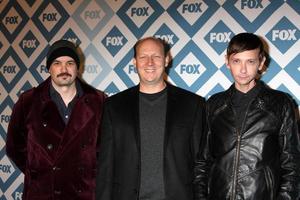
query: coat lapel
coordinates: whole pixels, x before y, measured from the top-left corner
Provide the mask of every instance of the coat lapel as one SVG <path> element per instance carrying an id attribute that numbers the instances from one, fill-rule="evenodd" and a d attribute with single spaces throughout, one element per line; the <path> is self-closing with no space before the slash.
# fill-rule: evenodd
<path id="1" fill-rule="evenodd" d="M 37 98 L 34 99 L 36 107 L 32 109 L 36 116 L 34 117 L 37 128 L 38 127 L 40 128 L 35 133 L 35 138 L 40 145 L 44 147 L 42 152 L 46 154 L 51 161 L 53 161 L 57 155 L 57 151 L 50 151 L 46 149 L 50 145 L 55 144 L 59 144 L 62 139 L 62 133 L 65 127 L 64 123 L 62 119 L 54 102 L 50 99 L 49 89 L 51 82 L 50 78 L 49 78 L 39 86 L 36 89 Z"/>
<path id="2" fill-rule="evenodd" d="M 94 116 L 95 114 L 93 110 L 88 106 L 89 101 L 88 97 L 84 94 L 78 101 L 74 107 L 70 117 L 70 119 L 68 123 L 63 132 L 63 136 L 60 145 L 63 147 L 62 150 L 67 148 L 68 145 L 73 143 L 73 141 L 78 135 L 83 134 L 82 129 L 86 127 L 86 126 Z"/>
<path id="3" fill-rule="evenodd" d="M 165 133 L 164 142 L 165 148 L 167 145 L 169 140 L 170 134 L 171 125 L 173 124 L 173 118 L 176 114 L 176 102 L 177 104 L 176 94 L 174 94 L 173 86 L 169 84 L 168 83 L 167 96 L 167 103 L 166 118 Z"/>
<path id="4" fill-rule="evenodd" d="M 69 120 L 68 124 L 65 126 L 63 121 L 55 104 L 51 99 L 49 94 L 49 90 L 51 82 L 51 80 L 49 77 L 41 86 L 39 89 L 41 93 L 42 103 L 42 119 L 46 122 L 50 122 L 48 127 L 52 130 L 51 132 L 52 134 L 48 136 L 51 137 L 53 143 L 58 144 L 64 148 L 59 148 L 59 150 L 53 155 L 51 157 L 55 156 L 57 158 L 62 154 L 69 144 L 71 144 L 78 135 L 82 134 L 82 130 L 86 125 L 92 119 L 95 114 L 93 110 L 89 107 L 90 99 L 89 101 L 88 91 L 84 90 L 84 95 L 79 99 L 74 107 Z M 45 135 L 42 137 L 46 137 Z"/>
<path id="5" fill-rule="evenodd" d="M 131 96 L 129 99 L 129 104 L 130 102 L 128 109 L 129 107 L 129 113 L 132 113 L 132 118 L 133 122 L 132 122 L 134 126 L 134 134 L 136 145 L 139 150 L 140 146 L 140 128 L 139 111 L 139 85 L 132 88 L 131 92 Z"/>

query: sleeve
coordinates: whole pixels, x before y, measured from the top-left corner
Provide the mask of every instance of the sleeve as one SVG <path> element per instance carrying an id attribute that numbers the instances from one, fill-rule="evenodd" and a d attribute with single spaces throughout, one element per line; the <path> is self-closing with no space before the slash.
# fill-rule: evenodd
<path id="1" fill-rule="evenodd" d="M 210 163 L 209 142 L 209 133 L 210 133 L 209 129 L 208 116 L 207 118 L 208 112 L 208 103 L 206 103 L 206 107 L 202 115 L 202 122 L 203 124 L 201 141 L 195 163 L 195 170 L 194 168 L 195 174 L 195 200 L 206 200 L 208 197 L 208 177 L 210 166 L 211 161 Z"/>
<path id="2" fill-rule="evenodd" d="M 201 135 L 200 139 L 195 159 L 194 170 L 194 199 L 197 200 L 202 200 L 206 199 L 207 193 L 207 174 L 206 161 L 204 158 L 204 154 L 207 137 L 207 133 L 206 112 L 205 103 L 203 100 L 203 102 L 199 109 L 198 108 L 198 113 L 196 119 L 197 119 L 196 128 L 193 130 L 199 133 Z"/>
<path id="3" fill-rule="evenodd" d="M 282 126 L 280 132 L 280 141 L 281 153 L 280 158 L 281 164 L 280 181 L 281 179 L 280 185 L 280 189 L 279 194 L 277 199 L 289 199 L 293 200 L 299 198 L 300 188 L 300 144 L 298 128 L 297 119 L 297 114 L 295 105 L 290 97 L 284 107 L 284 113 Z"/>
<path id="4" fill-rule="evenodd" d="M 26 117 L 25 119 L 26 114 L 24 111 L 24 95 L 21 95 L 20 98 L 14 106 L 8 127 L 6 145 L 6 153 L 10 159 L 14 162 L 19 169 L 24 173 L 26 165 L 27 155 L 27 136 L 26 121 Z"/>
<path id="5" fill-rule="evenodd" d="M 108 106 L 105 102 L 104 106 L 102 123 L 101 130 L 100 140 L 98 161 L 96 183 L 96 199 L 99 200 L 111 200 L 112 198 L 112 191 L 113 169 L 113 141 L 112 128 L 112 124 L 110 116 L 108 109 Z"/>

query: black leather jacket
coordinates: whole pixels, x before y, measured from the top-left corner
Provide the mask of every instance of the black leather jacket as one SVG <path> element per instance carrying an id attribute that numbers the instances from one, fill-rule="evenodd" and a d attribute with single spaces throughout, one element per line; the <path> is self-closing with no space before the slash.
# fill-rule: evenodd
<path id="1" fill-rule="evenodd" d="M 200 182 L 201 188 L 199 188 L 201 199 L 222 200 L 269 200 L 286 199 L 297 200 L 299 195 L 300 165 L 300 147 L 295 108 L 292 100 L 287 94 L 271 89 L 261 82 L 262 85 L 257 97 L 250 102 L 246 111 L 246 115 L 240 131 L 235 128 L 235 113 L 231 103 L 231 98 L 234 88 L 234 84 L 227 91 L 216 94 L 209 99 L 207 106 L 208 134 L 207 141 L 204 150 L 199 158 L 197 172 L 198 176 L 196 180 Z"/>

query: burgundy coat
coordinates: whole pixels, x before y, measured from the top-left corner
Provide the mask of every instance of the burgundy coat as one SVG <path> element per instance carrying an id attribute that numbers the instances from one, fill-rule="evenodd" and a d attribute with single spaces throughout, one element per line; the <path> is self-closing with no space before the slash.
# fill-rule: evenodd
<path id="1" fill-rule="evenodd" d="M 23 200 L 56 200 L 60 199 L 65 200 L 91 200 L 95 199 L 96 154 L 97 139 L 100 133 L 100 127 L 102 112 L 102 107 L 105 96 L 103 93 L 80 81 L 84 94 L 76 103 L 66 127 L 55 104 L 51 99 L 49 93 L 49 88 L 52 80 L 49 78 L 37 87 L 23 93 L 15 105 L 11 117 L 8 129 L 6 148 L 6 153 L 25 175 L 24 186 Z"/>

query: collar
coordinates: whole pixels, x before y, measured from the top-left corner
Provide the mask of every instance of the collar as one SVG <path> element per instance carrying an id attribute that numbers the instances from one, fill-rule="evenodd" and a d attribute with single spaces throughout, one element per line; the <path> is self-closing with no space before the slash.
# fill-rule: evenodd
<path id="1" fill-rule="evenodd" d="M 76 94 L 74 98 L 78 98 L 82 96 L 83 94 L 83 90 L 79 81 L 80 80 L 75 79 Z M 60 94 L 56 91 L 51 82 L 50 81 L 49 93 L 51 98 L 60 96 Z"/>

